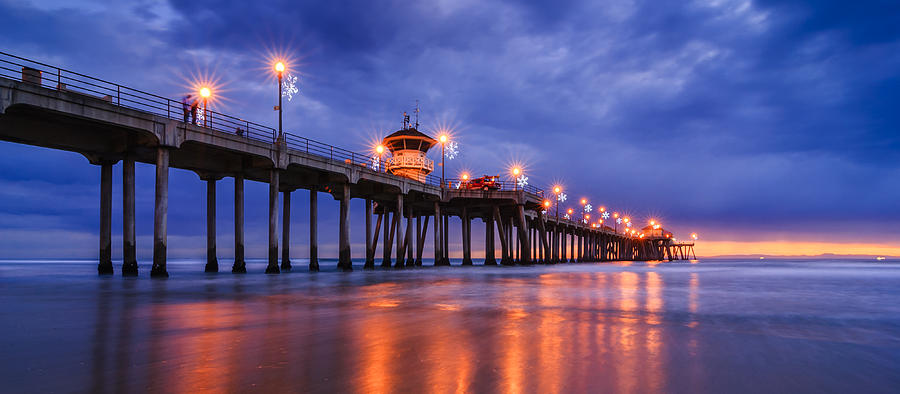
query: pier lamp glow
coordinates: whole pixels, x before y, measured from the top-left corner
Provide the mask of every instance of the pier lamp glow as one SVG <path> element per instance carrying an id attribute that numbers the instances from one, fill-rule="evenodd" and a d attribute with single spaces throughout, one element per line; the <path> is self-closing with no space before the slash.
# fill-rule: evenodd
<path id="1" fill-rule="evenodd" d="M 520 167 L 516 166 L 513 166 L 510 171 L 513 176 L 514 187 L 514 191 L 518 190 L 519 181 L 519 177 L 521 176 L 522 171 Z"/>
<path id="2" fill-rule="evenodd" d="M 556 196 L 556 210 L 555 214 L 557 222 L 559 221 L 559 208 L 560 198 L 562 190 L 561 186 L 557 185 L 553 187 L 553 191 Z"/>
<path id="3" fill-rule="evenodd" d="M 551 205 L 551 203 L 550 201 L 545 199 L 542 204 L 544 209 L 544 213 L 548 212 Z"/>
<path id="4" fill-rule="evenodd" d="M 207 87 L 202 87 L 199 92 L 200 96 L 203 98 L 203 117 L 204 127 L 208 127 L 208 101 L 211 95 L 211 89 Z"/>
<path id="5" fill-rule="evenodd" d="M 381 166 L 383 159 L 383 155 L 385 151 L 385 147 L 381 144 L 379 144 L 374 148 L 376 155 L 373 159 L 373 169 L 377 172 Z"/>
<path id="6" fill-rule="evenodd" d="M 446 158 L 445 150 L 445 146 L 449 140 L 449 136 L 445 133 L 439 135 L 438 139 L 441 146 L 441 188 L 445 187 L 444 186 L 445 180 L 445 156 Z"/>
<path id="7" fill-rule="evenodd" d="M 278 140 L 283 141 L 284 139 L 282 127 L 283 122 L 282 99 L 283 94 L 282 89 L 283 75 L 286 69 L 285 64 L 281 61 L 277 61 L 274 65 L 274 69 L 276 73 L 278 86 L 278 104 L 275 108 L 278 112 Z"/>
<path id="8" fill-rule="evenodd" d="M 693 240 L 697 240 L 698 239 L 698 235 L 697 233 L 693 233 L 690 235 Z"/>

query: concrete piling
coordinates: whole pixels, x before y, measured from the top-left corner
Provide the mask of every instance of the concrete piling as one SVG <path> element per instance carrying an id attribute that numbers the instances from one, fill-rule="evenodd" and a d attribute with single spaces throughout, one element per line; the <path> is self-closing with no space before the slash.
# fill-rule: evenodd
<path id="1" fill-rule="evenodd" d="M 111 258 L 111 224 L 112 202 L 112 162 L 103 162 L 101 165 L 101 187 L 100 210 L 100 224 L 99 253 L 98 274 L 103 275 L 109 275 L 113 274 L 113 268 Z"/>
<path id="2" fill-rule="evenodd" d="M 164 278 L 168 278 L 167 265 L 167 226 L 168 192 L 169 152 L 169 148 L 160 146 L 157 150 L 156 173 L 155 205 L 154 216 L 154 238 L 153 261 L 151 269 L 151 277 Z"/>
<path id="3" fill-rule="evenodd" d="M 135 208 L 135 163 L 133 157 L 126 155 L 123 161 L 123 257 L 122 276 L 138 276 L 138 267 L 136 257 Z"/>
<path id="4" fill-rule="evenodd" d="M 291 217 L 290 211 L 291 207 L 291 197 L 292 191 L 286 190 L 282 192 L 283 207 L 282 228 L 282 250 L 281 271 L 292 271 L 292 265 L 290 259 L 290 239 Z"/>
<path id="5" fill-rule="evenodd" d="M 234 262 L 232 268 L 232 273 L 246 273 L 246 264 L 244 258 L 244 176 L 242 172 L 235 175 L 234 186 Z"/>
<path id="6" fill-rule="evenodd" d="M 206 178 L 207 189 L 206 217 L 207 224 L 206 228 L 207 242 L 207 260 L 204 271 L 210 273 L 218 272 L 218 265 L 216 247 L 216 178 Z"/>

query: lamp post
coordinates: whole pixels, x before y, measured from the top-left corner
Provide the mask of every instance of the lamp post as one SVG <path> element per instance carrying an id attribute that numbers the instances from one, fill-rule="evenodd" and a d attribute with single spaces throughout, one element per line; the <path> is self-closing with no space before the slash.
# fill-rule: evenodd
<path id="1" fill-rule="evenodd" d="M 445 178 L 445 146 L 448 139 L 447 134 L 443 134 L 439 136 L 439 141 L 441 145 L 441 188 L 444 188 Z"/>
<path id="2" fill-rule="evenodd" d="M 208 99 L 212 93 L 208 87 L 202 87 L 200 90 L 200 95 L 203 99 L 203 109 L 204 127 L 208 127 L 208 119 L 209 115 L 207 107 L 208 107 Z"/>
<path id="3" fill-rule="evenodd" d="M 580 201 L 580 202 L 582 206 L 582 224 L 586 223 L 585 222 L 586 210 L 587 199 L 586 198 L 582 198 Z"/>
<path id="4" fill-rule="evenodd" d="M 559 204 L 560 194 L 562 190 L 560 186 L 554 186 L 553 191 L 556 196 L 556 207 L 555 214 L 557 223 L 559 220 Z"/>
<path id="5" fill-rule="evenodd" d="M 518 167 L 513 167 L 511 170 L 512 176 L 513 174 L 514 191 L 518 191 L 518 177 L 519 177 L 521 173 L 521 169 Z"/>
<path id="6" fill-rule="evenodd" d="M 278 140 L 283 142 L 282 119 L 282 83 L 283 73 L 285 69 L 284 63 L 279 61 L 274 65 L 277 77 L 278 83 L 278 104 L 277 108 L 278 112 Z"/>
<path id="7" fill-rule="evenodd" d="M 614 230 L 617 235 L 618 233 L 617 226 L 620 222 L 619 215 L 616 211 L 615 213 L 614 211 L 613 216 L 615 224 Z"/>
<path id="8" fill-rule="evenodd" d="M 383 145 L 380 144 L 376 146 L 375 150 L 378 156 L 379 163 L 379 166 L 384 166 L 384 172 L 387 172 L 387 169 L 383 162 L 383 159 L 382 159 L 385 148 Z"/>

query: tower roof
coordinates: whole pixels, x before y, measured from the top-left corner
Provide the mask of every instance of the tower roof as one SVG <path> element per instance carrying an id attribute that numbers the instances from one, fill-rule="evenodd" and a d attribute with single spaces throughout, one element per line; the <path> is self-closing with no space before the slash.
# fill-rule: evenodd
<path id="1" fill-rule="evenodd" d="M 407 150 L 412 149 L 419 150 L 426 153 L 431 147 L 437 144 L 437 140 L 419 131 L 413 127 L 399 130 L 389 135 L 383 139 L 382 144 L 388 148 L 392 153 L 396 150 Z"/>

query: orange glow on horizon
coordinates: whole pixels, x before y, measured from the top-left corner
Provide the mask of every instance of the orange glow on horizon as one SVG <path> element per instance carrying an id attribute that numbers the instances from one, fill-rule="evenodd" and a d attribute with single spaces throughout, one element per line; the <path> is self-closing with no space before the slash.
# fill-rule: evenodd
<path id="1" fill-rule="evenodd" d="M 755 255 L 759 254 L 777 256 L 815 256 L 823 254 L 850 255 L 875 256 L 900 256 L 900 246 L 887 244 L 863 243 L 842 243 L 791 241 L 705 241 L 697 243 L 695 247 L 698 257 L 700 256 Z"/>

